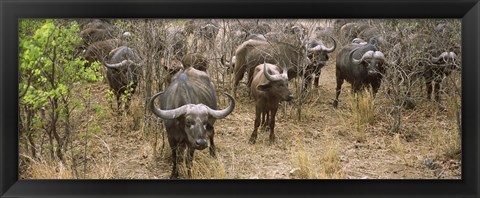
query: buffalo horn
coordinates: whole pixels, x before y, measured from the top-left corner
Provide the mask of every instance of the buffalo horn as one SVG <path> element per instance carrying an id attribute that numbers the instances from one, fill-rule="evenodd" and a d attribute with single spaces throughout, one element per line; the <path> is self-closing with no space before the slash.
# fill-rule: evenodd
<path id="1" fill-rule="evenodd" d="M 228 96 L 231 102 L 229 106 L 226 108 L 222 110 L 214 110 L 210 108 L 207 106 L 209 114 L 210 115 L 215 118 L 217 119 L 221 119 L 226 117 L 228 115 L 234 110 L 235 106 L 235 100 L 232 96 L 227 93 L 223 93 L 227 96 Z"/>
<path id="2" fill-rule="evenodd" d="M 162 92 L 158 93 L 151 98 L 149 102 L 149 106 L 152 112 L 157 116 L 163 119 L 174 119 L 179 117 L 184 114 L 185 114 L 187 107 L 187 105 L 182 106 L 175 109 L 169 110 L 162 110 L 158 108 L 155 107 L 154 102 L 156 98 L 164 93 L 165 92 Z"/>
<path id="3" fill-rule="evenodd" d="M 334 38 L 329 36 L 333 42 L 333 46 L 330 48 L 326 48 L 326 47 L 322 45 L 322 50 L 328 53 L 330 53 L 334 51 L 336 47 L 336 41 L 333 39 Z"/>
<path id="4" fill-rule="evenodd" d="M 437 62 L 438 62 L 442 59 L 446 57 L 448 57 L 449 53 L 447 52 L 443 52 L 440 56 L 436 57 L 434 57 L 432 58 L 432 62 L 436 63 Z"/>
<path id="5" fill-rule="evenodd" d="M 323 49 L 323 45 L 321 44 L 317 45 L 316 46 L 311 48 L 307 47 L 307 51 L 310 52 L 321 51 Z"/>
<path id="6" fill-rule="evenodd" d="M 383 61 L 385 61 L 385 59 L 384 54 L 380 51 L 375 51 L 373 55 L 374 58 L 379 59 Z"/>
<path id="7" fill-rule="evenodd" d="M 281 80 L 280 76 L 278 75 L 270 75 L 267 71 L 266 63 L 264 63 L 264 68 L 263 70 L 264 74 L 267 79 L 268 80 L 272 82 L 276 81 Z"/>
<path id="8" fill-rule="evenodd" d="M 360 60 L 358 60 L 354 58 L 353 59 L 353 55 L 352 57 L 354 51 L 355 51 L 357 50 L 353 50 L 350 55 L 351 59 L 354 64 L 359 64 L 366 58 L 373 57 L 374 53 L 372 50 L 365 52 Z"/>
<path id="9" fill-rule="evenodd" d="M 453 52 L 449 52 L 449 57 L 453 59 L 456 59 L 457 55 Z"/>
<path id="10" fill-rule="evenodd" d="M 139 66 L 143 63 L 136 64 L 138 63 L 136 63 L 131 60 L 123 60 L 122 62 L 113 64 L 105 63 L 105 65 L 107 68 L 114 69 L 118 69 L 122 68 L 127 65 L 130 64 L 137 65 L 135 66 Z"/>

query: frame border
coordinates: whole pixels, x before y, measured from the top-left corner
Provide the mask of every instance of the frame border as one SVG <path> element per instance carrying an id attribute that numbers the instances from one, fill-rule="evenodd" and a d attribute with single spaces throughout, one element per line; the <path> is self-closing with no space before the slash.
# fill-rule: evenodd
<path id="1" fill-rule="evenodd" d="M 89 0 L 37 0 L 0 0 L 1 23 L 0 42 L 1 47 L 0 64 L 0 197 L 54 197 L 77 196 L 148 197 L 153 196 L 186 197 L 228 196 L 237 197 L 264 197 L 268 196 L 283 197 L 427 197 L 479 197 L 479 122 L 479 100 L 480 33 L 480 0 L 355 0 L 303 0 L 299 1 L 289 0 L 243 0 L 239 1 L 229 0 L 204 0 L 200 1 L 188 0 L 164 0 L 160 1 L 148 0 L 137 1 L 131 0 L 103 0 L 99 1 Z M 81 18 L 441 18 L 462 18 L 462 58 L 463 62 L 462 75 L 462 180 L 457 180 L 18 180 L 18 97 L 18 76 L 13 74 L 18 74 L 18 18 L 71 18 Z"/>

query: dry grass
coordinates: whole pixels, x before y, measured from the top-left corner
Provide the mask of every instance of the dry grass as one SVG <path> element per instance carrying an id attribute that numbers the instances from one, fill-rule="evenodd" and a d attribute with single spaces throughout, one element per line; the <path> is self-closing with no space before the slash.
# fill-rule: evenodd
<path id="1" fill-rule="evenodd" d="M 350 95 L 348 102 L 352 112 L 352 119 L 360 125 L 367 124 L 373 124 L 375 116 L 374 115 L 374 108 L 375 104 L 374 103 L 375 101 L 371 92 L 368 88 L 364 90 Z"/>
<path id="2" fill-rule="evenodd" d="M 119 167 L 115 165 L 110 162 L 100 160 L 92 162 L 92 166 L 89 166 L 85 174 L 80 169 L 82 168 L 77 168 L 77 171 L 75 171 L 72 165 L 72 160 L 68 160 L 64 163 L 61 161 L 54 161 L 50 160 L 38 161 L 30 159 L 30 164 L 23 174 L 28 175 L 28 178 L 43 179 L 113 179 L 118 178 L 117 170 Z"/>
<path id="3" fill-rule="evenodd" d="M 288 178 L 305 179 L 386 178 L 428 179 L 437 177 L 421 164 L 421 159 L 435 155 L 437 160 L 442 156 L 460 165 L 451 167 L 444 165 L 445 172 L 444 178 L 456 179 L 461 177 L 461 163 L 459 159 L 461 152 L 461 143 L 460 134 L 455 122 L 456 117 L 460 111 L 459 102 L 446 97 L 445 104 L 448 112 L 439 112 L 432 102 L 422 102 L 416 109 L 402 112 L 402 125 L 399 134 L 389 133 L 391 104 L 382 88 L 374 100 L 368 90 L 355 95 L 349 94 L 350 84 L 345 82 L 338 109 L 334 109 L 331 104 L 335 95 L 335 55 L 328 63 L 322 70 L 319 88 L 312 90 L 308 99 L 303 105 L 301 121 L 297 120 L 296 112 L 291 102 L 284 110 L 283 104 L 277 114 L 277 119 L 275 128 L 276 142 L 272 146 L 268 140 L 268 132 L 259 131 L 257 143 L 253 145 L 248 144 L 248 139 L 253 129 L 255 104 L 247 94 L 248 89 L 242 82 L 238 90 L 235 109 L 233 113 L 215 123 L 216 134 L 217 158 L 212 158 L 207 150 L 196 151 L 192 168 L 192 179 L 284 179 Z M 110 105 L 105 97 L 108 87 L 104 82 L 93 85 L 100 93 L 93 94 L 95 100 L 104 111 L 92 112 L 87 116 L 77 113 L 77 126 L 84 126 L 88 121 L 95 122 L 101 129 L 88 142 L 86 178 L 123 179 L 166 179 L 170 176 L 172 165 L 170 148 L 167 141 L 163 142 L 162 137 L 167 139 L 162 121 L 152 117 L 144 118 L 144 105 L 143 90 L 138 90 L 132 99 L 132 114 L 118 117 L 109 109 Z M 68 158 L 65 164 L 50 160 L 39 162 L 29 159 L 21 173 L 21 178 L 75 178 Z M 220 108 L 227 106 L 229 101 L 221 93 L 230 87 L 229 75 L 223 87 L 221 78 L 213 80 L 218 92 Z M 212 77 L 217 78 L 220 66 L 214 62 L 209 70 Z M 187 178 L 186 168 L 183 162 L 180 166 L 180 178 Z M 83 146 L 82 140 L 76 140 L 74 146 Z M 21 151 L 21 155 L 28 155 L 26 151 Z M 76 178 L 83 178 L 82 174 Z"/>
<path id="4" fill-rule="evenodd" d="M 317 178 L 316 171 L 313 167 L 309 156 L 304 147 L 304 142 L 303 140 L 298 133 L 296 134 L 295 135 L 295 140 L 297 143 L 295 150 L 292 155 L 292 164 L 294 168 L 291 170 L 290 175 L 292 178 L 301 179 L 312 179 Z"/>
<path id="5" fill-rule="evenodd" d="M 341 122 L 344 129 L 348 131 L 353 138 L 358 142 L 365 142 L 367 139 L 367 131 L 369 126 L 372 125 L 375 120 L 375 114 L 374 99 L 372 95 L 369 90 L 365 90 L 354 94 L 350 94 L 347 98 L 347 103 L 349 108 L 342 109 L 338 109 L 337 112 L 339 117 L 338 118 Z"/>
<path id="6" fill-rule="evenodd" d="M 191 179 L 223 179 L 227 178 L 225 167 L 222 157 L 212 158 L 207 150 L 195 152 L 193 163 L 191 170 Z M 184 177 L 188 178 L 186 163 L 181 163 L 179 166 L 179 174 Z"/>
<path id="7" fill-rule="evenodd" d="M 412 164 L 408 161 L 406 154 L 407 154 L 407 149 L 405 145 L 404 141 L 401 137 L 401 135 L 397 133 L 398 134 L 394 134 L 390 147 L 391 147 L 392 151 L 396 153 L 403 161 L 406 165 Z"/>
<path id="8" fill-rule="evenodd" d="M 71 168 L 70 168 L 61 162 L 41 161 L 41 162 L 34 160 L 30 160 L 31 163 L 29 165 L 27 169 L 24 174 L 29 176 L 29 178 L 42 179 L 72 179 L 74 178 L 72 172 Z"/>
<path id="9" fill-rule="evenodd" d="M 346 178 L 346 175 L 342 168 L 342 165 L 340 161 L 340 148 L 337 142 L 333 140 L 329 141 L 327 141 L 328 143 L 329 144 L 325 145 L 325 150 L 320 159 L 320 164 L 321 170 L 319 174 L 318 178 L 323 179 L 342 179 Z"/>
<path id="10" fill-rule="evenodd" d="M 447 156 L 449 158 L 459 159 L 461 154 L 461 137 L 457 130 L 453 129 L 447 129 L 453 126 L 433 126 L 428 134 L 428 139 L 430 140 L 430 144 L 434 151 L 435 155 L 439 157 L 443 156 Z"/>

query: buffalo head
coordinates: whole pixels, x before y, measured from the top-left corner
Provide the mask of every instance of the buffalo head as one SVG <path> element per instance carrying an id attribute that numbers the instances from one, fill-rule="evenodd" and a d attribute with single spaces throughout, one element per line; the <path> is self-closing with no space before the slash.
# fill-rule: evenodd
<path id="1" fill-rule="evenodd" d="M 287 70 L 284 66 L 282 73 L 280 74 L 271 75 L 267 69 L 267 65 L 265 62 L 263 68 L 263 73 L 268 82 L 266 82 L 257 86 L 258 90 L 272 93 L 276 96 L 275 97 L 280 99 L 283 101 L 290 101 L 294 98 L 292 94 L 288 88 L 288 77 Z"/>
<path id="2" fill-rule="evenodd" d="M 359 48 L 352 50 L 349 55 L 351 62 L 356 65 L 361 65 L 366 68 L 369 76 L 374 75 L 382 74 L 383 63 L 385 62 L 385 58 L 383 53 L 380 51 L 374 51 L 370 50 L 366 52 L 362 55 L 361 59 L 356 60 L 358 59 L 353 58 L 353 57 L 354 52 Z"/>
<path id="3" fill-rule="evenodd" d="M 163 92 L 160 92 L 152 97 L 149 103 L 150 108 L 153 113 L 157 116 L 163 119 L 177 119 L 178 122 L 180 122 L 179 127 L 183 129 L 187 136 L 187 141 L 190 147 L 195 149 L 202 150 L 208 147 L 207 136 L 207 128 L 212 128 L 213 126 L 209 121 L 211 118 L 218 119 L 224 118 L 231 113 L 234 109 L 235 105 L 235 101 L 233 97 L 229 94 L 225 93 L 229 98 L 231 102 L 229 106 L 222 110 L 216 110 L 212 109 L 206 105 L 202 104 L 187 104 L 177 108 L 168 110 L 163 110 L 155 107 L 154 102 L 157 97 L 163 94 Z"/>
<path id="4" fill-rule="evenodd" d="M 336 48 L 336 41 L 331 37 L 330 37 L 333 43 L 332 47 L 328 48 L 324 45 L 322 41 L 310 40 L 307 41 L 306 48 L 308 57 L 312 63 L 316 66 L 323 67 L 329 59 L 328 54 L 333 52 Z"/>

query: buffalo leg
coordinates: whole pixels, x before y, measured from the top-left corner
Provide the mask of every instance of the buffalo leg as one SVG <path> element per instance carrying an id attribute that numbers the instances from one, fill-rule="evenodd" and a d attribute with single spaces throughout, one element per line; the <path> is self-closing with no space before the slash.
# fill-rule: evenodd
<path id="1" fill-rule="evenodd" d="M 132 90 L 130 91 L 125 104 L 125 109 L 127 112 L 128 115 L 130 113 L 129 106 L 131 102 L 131 100 L 135 92 L 136 87 L 137 87 L 136 83 L 134 83 L 130 86 L 127 87 Z"/>
<path id="2" fill-rule="evenodd" d="M 263 129 L 264 131 L 266 127 L 266 114 L 267 113 L 263 112 L 261 114 L 261 125 Z"/>
<path id="3" fill-rule="evenodd" d="M 119 113 L 120 115 L 121 109 L 121 101 L 120 94 L 116 94 L 117 106 L 117 113 Z"/>
<path id="4" fill-rule="evenodd" d="M 209 135 L 210 142 L 209 151 L 211 156 L 215 158 L 216 158 L 216 148 L 214 142 L 214 135 L 215 131 L 213 127 L 207 126 L 211 129 L 208 130 L 211 131 Z"/>
<path id="5" fill-rule="evenodd" d="M 267 123 L 269 123 L 269 117 L 270 113 L 267 111 L 265 111 L 266 116 L 265 123 L 265 130 L 268 130 L 269 127 Z"/>
<path id="6" fill-rule="evenodd" d="M 445 111 L 445 107 L 441 104 L 440 97 L 441 82 L 441 78 L 440 80 L 436 80 L 434 81 L 435 85 L 434 83 L 435 88 L 434 92 L 435 96 L 433 97 L 435 97 L 435 101 L 437 104 L 440 111 Z"/>
<path id="7" fill-rule="evenodd" d="M 258 106 L 256 108 L 256 116 L 255 118 L 254 129 L 251 135 L 249 142 L 250 144 L 254 144 L 256 142 L 257 136 L 258 127 L 260 126 L 260 120 L 261 112 L 262 112 Z"/>
<path id="8" fill-rule="evenodd" d="M 317 71 L 319 72 L 316 72 L 315 76 L 314 85 L 317 89 L 319 85 L 319 79 L 321 74 L 321 70 Z"/>
<path id="9" fill-rule="evenodd" d="M 272 109 L 271 112 L 271 119 L 268 121 L 270 121 L 269 125 L 270 129 L 270 134 L 269 139 L 271 144 L 273 144 L 275 141 L 274 126 L 275 128 L 275 117 L 278 109 L 278 105 Z"/>
<path id="10" fill-rule="evenodd" d="M 245 69 L 246 65 L 236 65 L 234 69 L 235 71 L 235 75 L 233 87 L 233 92 L 235 98 L 236 96 L 236 91 L 240 81 L 243 79 L 244 74 L 246 70 Z"/>
<path id="11" fill-rule="evenodd" d="M 269 119 L 269 115 L 268 111 L 263 111 L 261 115 L 263 115 L 260 117 L 262 117 L 261 121 L 261 125 L 263 129 L 261 129 L 266 131 L 268 128 Z"/>
<path id="12" fill-rule="evenodd" d="M 248 76 L 247 83 L 247 87 L 251 87 L 250 86 L 252 82 L 253 78 L 254 69 L 248 69 L 248 71 L 247 78 Z"/>
<path id="13" fill-rule="evenodd" d="M 336 94 L 335 101 L 334 99 L 333 106 L 335 108 L 337 108 L 338 104 L 338 99 L 341 92 L 341 88 L 343 84 L 344 80 L 343 78 L 338 77 L 338 70 L 337 73 L 337 79 Z"/>
<path id="14" fill-rule="evenodd" d="M 172 165 L 172 170 L 171 174 L 170 179 L 177 179 L 178 177 L 178 170 L 177 165 L 179 161 L 178 155 L 177 155 L 180 149 L 179 146 L 181 146 L 173 141 L 174 140 L 169 139 L 169 143 L 171 148 L 172 157 L 173 167 Z"/>
<path id="15" fill-rule="evenodd" d="M 192 148 L 188 147 L 188 153 L 186 163 L 187 171 L 189 179 L 190 178 L 192 178 L 191 170 L 193 162 L 193 158 L 195 150 L 196 149 Z"/>
<path id="16" fill-rule="evenodd" d="M 372 90 L 373 97 L 375 97 L 380 87 L 381 83 L 381 81 L 379 80 L 377 81 L 373 81 L 371 82 Z"/>
<path id="17" fill-rule="evenodd" d="M 435 80 L 434 83 L 434 93 L 435 101 L 438 103 L 440 103 L 440 85 L 441 81 Z"/>
<path id="18" fill-rule="evenodd" d="M 133 95 L 129 95 L 129 97 L 128 95 L 125 103 L 124 108 L 128 115 L 130 113 L 129 106 L 132 96 Z"/>
<path id="19" fill-rule="evenodd" d="M 430 80 L 426 80 L 426 84 L 427 98 L 429 100 L 431 99 L 431 95 L 433 90 L 432 89 L 432 81 Z"/>
<path id="20" fill-rule="evenodd" d="M 308 75 L 306 74 L 304 78 L 305 79 L 304 90 L 307 91 L 308 91 L 311 85 L 313 78 L 313 76 L 312 75 Z"/>

